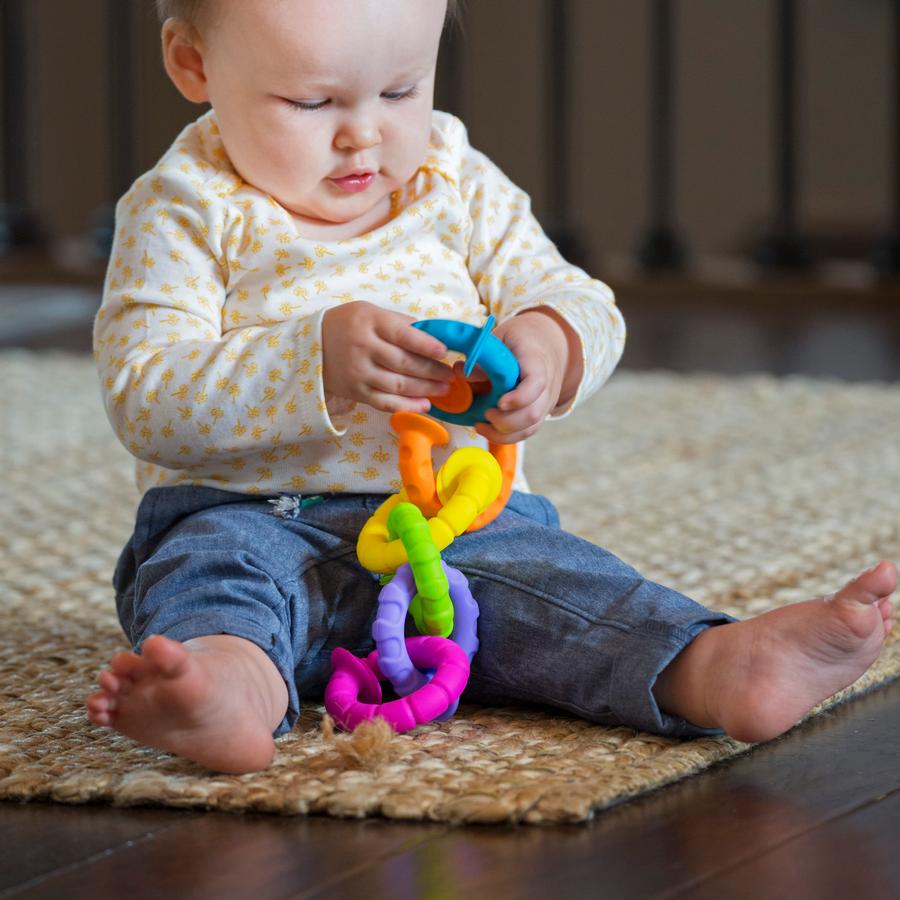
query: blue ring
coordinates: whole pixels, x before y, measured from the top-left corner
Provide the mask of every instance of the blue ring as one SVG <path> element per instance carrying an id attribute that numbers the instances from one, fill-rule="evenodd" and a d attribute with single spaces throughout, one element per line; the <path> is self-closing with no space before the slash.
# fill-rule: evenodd
<path id="1" fill-rule="evenodd" d="M 495 322 L 492 315 L 482 328 L 455 320 L 443 319 L 433 319 L 416 322 L 413 326 L 431 335 L 443 343 L 450 349 L 465 355 L 467 359 L 466 368 L 469 373 L 476 360 L 490 380 L 491 390 L 487 394 L 474 396 L 468 409 L 460 413 L 447 412 L 432 405 L 429 414 L 452 424 L 471 425 L 486 421 L 485 414 L 487 410 L 496 407 L 501 397 L 514 388 L 519 379 L 520 370 L 514 355 L 503 342 L 489 333 Z"/>

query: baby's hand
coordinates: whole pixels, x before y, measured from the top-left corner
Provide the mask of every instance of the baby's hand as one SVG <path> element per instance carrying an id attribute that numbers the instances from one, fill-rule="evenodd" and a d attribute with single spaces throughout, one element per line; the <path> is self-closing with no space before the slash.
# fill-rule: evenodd
<path id="1" fill-rule="evenodd" d="M 521 313 L 504 322 L 495 329 L 493 334 L 504 342 L 516 357 L 520 368 L 520 381 L 514 389 L 501 397 L 496 408 L 486 412 L 487 423 L 480 424 L 475 428 L 482 436 L 496 443 L 514 443 L 528 438 L 537 431 L 549 413 L 559 404 L 564 383 L 570 380 L 566 377 L 569 355 L 569 341 L 564 326 L 554 313 L 534 309 Z"/>
<path id="2" fill-rule="evenodd" d="M 335 396 L 365 403 L 385 412 L 404 410 L 425 413 L 431 408 L 427 396 L 445 394 L 452 379 L 452 369 L 439 361 L 448 351 L 442 342 L 411 325 L 415 321 L 412 317 L 362 301 L 355 301 L 329 309 L 322 318 L 323 376 L 325 391 Z"/>

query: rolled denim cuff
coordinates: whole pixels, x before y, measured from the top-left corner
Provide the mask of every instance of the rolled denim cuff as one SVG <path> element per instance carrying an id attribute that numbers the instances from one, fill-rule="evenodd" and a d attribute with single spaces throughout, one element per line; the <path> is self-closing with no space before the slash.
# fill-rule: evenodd
<path id="1" fill-rule="evenodd" d="M 610 708 L 617 718 L 635 728 L 670 737 L 685 738 L 719 735 L 723 733 L 721 729 L 697 726 L 685 719 L 662 712 L 652 692 L 658 676 L 698 635 L 710 627 L 736 621 L 724 613 L 710 613 L 708 618 L 686 625 L 674 627 L 670 624 L 649 622 L 621 636 L 612 671 L 610 691 Z"/>

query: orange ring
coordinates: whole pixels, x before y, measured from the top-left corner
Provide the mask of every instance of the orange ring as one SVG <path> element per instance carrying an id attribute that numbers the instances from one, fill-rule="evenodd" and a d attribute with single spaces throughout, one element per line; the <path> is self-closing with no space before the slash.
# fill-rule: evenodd
<path id="1" fill-rule="evenodd" d="M 477 530 L 488 524 L 501 513 L 509 498 L 515 474 L 517 457 L 517 444 L 499 444 L 489 441 L 489 450 L 499 464 L 503 478 L 501 490 L 494 502 L 474 520 L 467 530 L 469 532 Z"/>
<path id="2" fill-rule="evenodd" d="M 432 447 L 445 445 L 449 440 L 449 432 L 435 419 L 411 412 L 401 411 L 391 415 L 390 424 L 399 435 L 400 443 L 398 456 L 401 480 L 409 500 L 417 506 L 426 518 L 434 517 L 442 505 L 437 493 L 432 458 Z"/>
<path id="3" fill-rule="evenodd" d="M 436 515 L 442 504 L 437 492 L 432 459 L 432 447 L 446 444 L 450 439 L 446 429 L 434 419 L 415 413 L 403 411 L 393 414 L 389 422 L 400 437 L 399 466 L 402 482 L 409 501 L 415 503 L 427 519 Z M 489 442 L 489 450 L 500 466 L 502 475 L 502 487 L 499 495 L 486 510 L 480 514 L 465 531 L 470 532 L 482 528 L 499 515 L 509 499 L 515 474 L 517 457 L 517 445 Z"/>

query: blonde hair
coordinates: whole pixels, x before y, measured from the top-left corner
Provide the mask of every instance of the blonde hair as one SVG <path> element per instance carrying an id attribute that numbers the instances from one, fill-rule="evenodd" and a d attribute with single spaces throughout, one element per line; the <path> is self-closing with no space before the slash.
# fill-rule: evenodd
<path id="1" fill-rule="evenodd" d="M 208 12 L 209 0 L 154 0 L 157 13 L 161 22 L 169 18 L 179 19 L 186 22 L 195 27 L 202 25 L 204 15 Z M 447 23 L 459 21 L 463 0 L 448 0 L 448 6 L 446 19 Z"/>

